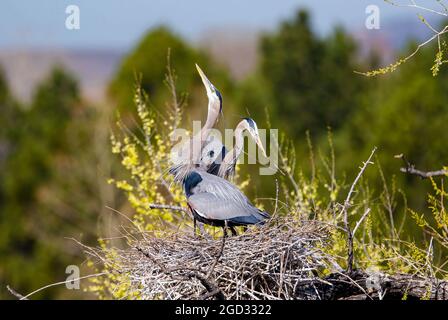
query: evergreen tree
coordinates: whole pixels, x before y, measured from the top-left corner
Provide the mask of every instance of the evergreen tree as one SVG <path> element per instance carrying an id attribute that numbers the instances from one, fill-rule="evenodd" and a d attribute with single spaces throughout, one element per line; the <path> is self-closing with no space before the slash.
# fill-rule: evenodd
<path id="1" fill-rule="evenodd" d="M 295 18 L 282 24 L 278 31 L 272 34 L 264 36 L 261 43 L 261 74 L 271 93 L 272 100 L 279 123 L 286 124 L 292 136 L 296 138 L 303 138 L 306 130 L 310 130 L 313 136 L 326 132 L 327 125 L 337 130 L 350 116 L 351 112 L 355 109 L 364 84 L 362 78 L 355 75 L 353 71 L 358 69 L 356 61 L 356 47 L 353 39 L 345 33 L 343 29 L 338 28 L 331 34 L 324 38 L 320 38 L 312 31 L 310 19 L 308 13 L 302 10 L 298 12 Z"/>
<path id="2" fill-rule="evenodd" d="M 163 107 L 165 103 L 171 99 L 169 90 L 165 86 L 164 81 L 167 70 L 167 58 L 175 71 L 177 76 L 176 87 L 178 93 L 188 92 L 193 100 L 191 105 L 196 105 L 199 100 L 201 107 L 206 99 L 200 78 L 195 67 L 195 63 L 199 64 L 209 78 L 224 95 L 231 90 L 226 90 L 231 85 L 226 73 L 212 65 L 209 58 L 204 54 L 190 46 L 179 37 L 165 27 L 159 27 L 148 32 L 139 43 L 124 59 L 119 69 L 111 82 L 109 89 L 110 96 L 114 99 L 120 111 L 133 111 L 133 101 L 136 82 L 140 83 L 142 88 L 148 95 L 152 104 L 157 107 Z M 201 110 L 202 115 L 205 110 Z"/>
<path id="3" fill-rule="evenodd" d="M 394 157 L 394 155 L 402 154 L 420 170 L 432 170 L 439 169 L 448 164 L 447 132 L 448 114 L 448 106 L 446 102 L 448 98 L 448 72 L 442 68 L 438 76 L 434 78 L 429 70 L 432 65 L 434 49 L 429 47 L 422 50 L 404 66 L 393 73 L 373 80 L 374 85 L 368 92 L 364 92 L 362 100 L 357 109 L 340 130 L 335 133 L 335 146 L 338 153 L 338 171 L 354 174 L 357 169 L 353 164 L 361 162 L 375 145 L 379 148 L 377 154 L 386 178 L 389 184 L 395 179 L 395 190 L 401 190 L 406 194 L 409 207 L 416 210 L 422 210 L 427 206 L 425 195 L 431 192 L 432 188 L 429 180 L 424 181 L 417 177 L 401 173 L 399 168 L 405 166 L 403 161 Z M 377 171 L 373 170 L 366 175 L 373 182 L 376 177 L 375 191 L 383 190 L 383 184 Z M 414 44 L 402 54 L 407 54 L 416 49 Z M 397 196 L 397 205 L 402 207 L 401 197 Z M 415 223 L 409 220 L 410 226 L 415 227 Z"/>
<path id="4" fill-rule="evenodd" d="M 25 293 L 47 284 L 65 279 L 65 267 L 73 262 L 72 257 L 60 248 L 63 238 L 76 235 L 69 232 L 64 217 L 73 215 L 69 221 L 79 213 L 73 213 L 68 209 L 58 212 L 59 216 L 51 215 L 45 204 L 46 186 L 57 180 L 61 172 L 57 169 L 71 157 L 79 153 L 83 149 L 70 150 L 67 142 L 70 137 L 77 136 L 81 127 L 70 126 L 74 115 L 79 112 L 80 102 L 78 86 L 74 79 L 58 68 L 37 88 L 30 107 L 12 124 L 14 138 L 9 140 L 10 150 L 3 164 L 1 177 L 0 228 L 0 278 L 4 280 L 3 286 L 9 284 L 21 292 Z M 56 291 L 61 287 L 43 292 L 38 297 L 45 298 L 54 297 Z M 66 181 L 71 180 L 73 172 L 67 171 L 63 173 Z M 58 188 L 65 187 L 59 183 Z"/>

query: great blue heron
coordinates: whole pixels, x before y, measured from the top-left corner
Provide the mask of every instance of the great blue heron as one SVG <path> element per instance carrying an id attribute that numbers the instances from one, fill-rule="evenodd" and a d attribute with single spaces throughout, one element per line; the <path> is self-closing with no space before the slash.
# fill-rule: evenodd
<path id="1" fill-rule="evenodd" d="M 169 171 L 174 175 L 175 181 L 182 182 L 187 173 L 195 167 L 199 168 L 202 148 L 206 141 L 210 133 L 210 131 L 218 120 L 219 115 L 222 111 L 222 97 L 220 92 L 216 88 L 208 79 L 198 65 L 196 65 L 197 70 L 201 78 L 207 93 L 208 99 L 208 112 L 206 122 L 199 132 L 197 133 L 190 139 L 181 145 L 173 148 L 171 156 L 172 164 Z"/>
<path id="2" fill-rule="evenodd" d="M 202 148 L 202 153 L 200 167 L 210 173 L 226 179 L 232 178 L 235 172 L 235 166 L 244 146 L 244 132 L 247 131 L 252 139 L 254 140 L 262 152 L 265 157 L 266 153 L 260 138 L 258 128 L 254 120 L 250 118 L 243 118 L 237 126 L 234 132 L 235 142 L 233 149 L 232 148 L 229 152 L 222 143 L 222 142 L 217 139 L 208 139 L 208 143 Z"/>
<path id="3" fill-rule="evenodd" d="M 268 213 L 256 208 L 240 190 L 234 185 L 228 181 L 220 177 L 208 173 L 200 169 L 196 169 L 189 172 L 184 179 L 183 185 L 187 200 L 188 205 L 194 217 L 194 232 L 196 229 L 196 220 L 209 225 L 223 227 L 225 236 L 227 227 L 231 229 L 232 234 L 236 235 L 235 226 L 245 226 L 249 225 L 262 224 L 270 217 Z"/>
<path id="4" fill-rule="evenodd" d="M 222 95 L 208 79 L 198 65 L 196 66 L 206 90 L 209 102 L 207 120 L 202 129 L 180 148 L 181 153 L 173 159 L 174 163 L 170 170 L 175 176 L 175 181 L 182 181 L 188 205 L 193 215 L 194 223 L 194 231 L 196 231 L 196 220 L 209 225 L 224 227 L 224 237 L 225 237 L 227 225 L 233 234 L 237 234 L 233 226 L 244 226 L 252 224 L 262 224 L 269 215 L 253 206 L 244 194 L 234 185 L 222 178 L 208 173 L 200 168 L 200 163 L 203 146 L 210 142 L 208 137 L 222 110 Z M 247 129 L 257 137 L 258 131 L 251 122 L 246 120 Z M 242 133 L 244 125 L 236 129 Z"/>

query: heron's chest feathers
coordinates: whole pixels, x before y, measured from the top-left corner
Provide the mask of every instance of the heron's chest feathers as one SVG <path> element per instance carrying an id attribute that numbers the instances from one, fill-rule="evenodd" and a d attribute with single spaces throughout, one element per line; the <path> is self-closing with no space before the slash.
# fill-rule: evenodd
<path id="1" fill-rule="evenodd" d="M 186 176 L 184 180 L 184 189 L 187 197 L 192 196 L 190 195 L 194 194 L 194 190 L 193 189 L 198 186 L 198 184 L 202 181 L 202 177 L 198 173 L 194 172 L 192 172 Z"/>

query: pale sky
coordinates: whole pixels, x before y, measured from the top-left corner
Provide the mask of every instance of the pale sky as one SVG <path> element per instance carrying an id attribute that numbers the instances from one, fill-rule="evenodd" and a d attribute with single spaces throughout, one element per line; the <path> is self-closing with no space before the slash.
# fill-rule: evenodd
<path id="1" fill-rule="evenodd" d="M 381 21 L 386 22 L 401 17 L 414 17 L 415 11 L 394 7 L 381 0 L 235 0 L 216 1 L 210 0 L 191 0 L 187 1 L 163 0 L 61 0 L 2 0 L 0 6 L 0 48 L 21 47 L 45 47 L 116 49 L 126 49 L 133 45 L 147 29 L 162 24 L 168 25 L 175 31 L 189 40 L 196 41 L 208 30 L 216 28 L 233 27 L 255 31 L 272 29 L 281 21 L 293 15 L 297 8 L 302 7 L 310 9 L 315 30 L 320 33 L 326 33 L 337 24 L 343 24 L 348 30 L 357 30 L 363 28 L 366 17 L 365 9 L 370 4 L 377 4 L 381 10 Z M 71 4 L 78 5 L 80 9 L 80 30 L 70 31 L 65 28 L 65 8 Z"/>

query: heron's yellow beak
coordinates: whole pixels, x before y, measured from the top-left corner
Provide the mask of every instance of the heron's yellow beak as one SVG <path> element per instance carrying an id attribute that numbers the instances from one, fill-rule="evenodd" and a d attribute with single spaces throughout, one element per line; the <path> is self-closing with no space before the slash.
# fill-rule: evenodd
<path id="1" fill-rule="evenodd" d="M 211 93 L 212 93 L 212 89 L 213 87 L 211 83 L 206 76 L 200 67 L 196 64 L 196 67 L 199 74 L 206 89 L 208 94 Z"/>
<path id="2" fill-rule="evenodd" d="M 263 155 L 266 159 L 267 157 L 267 155 L 261 140 L 259 136 L 257 136 L 256 143 L 262 152 Z"/>

